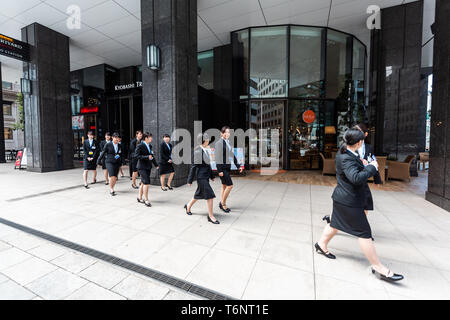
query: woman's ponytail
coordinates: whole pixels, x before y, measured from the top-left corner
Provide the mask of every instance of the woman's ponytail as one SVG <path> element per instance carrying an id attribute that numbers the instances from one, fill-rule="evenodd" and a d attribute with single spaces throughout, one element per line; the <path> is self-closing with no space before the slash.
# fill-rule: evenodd
<path id="1" fill-rule="evenodd" d="M 343 139 L 344 143 L 342 145 L 340 150 L 341 154 L 345 154 L 347 151 L 347 146 L 352 146 L 356 144 L 365 138 L 364 133 L 360 130 L 355 128 L 351 128 L 345 132 Z"/>

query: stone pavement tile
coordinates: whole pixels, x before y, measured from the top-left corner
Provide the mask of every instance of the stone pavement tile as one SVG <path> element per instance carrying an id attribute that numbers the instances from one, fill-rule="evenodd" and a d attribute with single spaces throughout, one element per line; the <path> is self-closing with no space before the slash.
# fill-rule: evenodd
<path id="1" fill-rule="evenodd" d="M 100 232 L 88 242 L 88 247 L 95 248 L 100 251 L 108 253 L 111 253 L 114 249 L 122 244 L 127 240 L 135 236 L 138 232 L 136 230 L 117 225 Z"/>
<path id="2" fill-rule="evenodd" d="M 266 237 L 261 235 L 251 233 L 238 230 L 230 229 L 223 236 L 216 245 L 215 248 L 253 258 L 257 258 L 259 255 Z"/>
<path id="3" fill-rule="evenodd" d="M 89 282 L 69 272 L 65 271 L 61 269 L 58 269 L 53 272 L 45 276 L 40 278 L 29 284 L 26 287 L 41 297 L 47 300 L 58 300 L 63 299 L 71 294 Z"/>
<path id="4" fill-rule="evenodd" d="M 397 262 L 393 262 L 387 263 L 387 267 L 394 272 L 404 275 L 404 280 L 394 284 L 381 281 L 386 291 L 390 294 L 400 295 L 414 299 L 439 299 L 450 300 L 450 286 L 440 271 L 435 269 L 407 263 Z"/>
<path id="5" fill-rule="evenodd" d="M 109 290 L 103 288 L 93 283 L 89 283 L 77 290 L 64 299 L 67 300 L 125 300 L 127 299 Z"/>
<path id="6" fill-rule="evenodd" d="M 316 275 L 316 298 L 319 300 L 385 300 L 389 299 L 389 295 L 387 294 L 386 290 L 379 290 L 364 286 L 363 284 L 359 285 L 354 283 L 336 279 L 331 277 L 327 277 L 319 275 Z"/>
<path id="7" fill-rule="evenodd" d="M 262 235 L 267 235 L 270 229 L 273 222 L 273 218 L 262 217 L 244 214 L 239 217 L 239 218 L 236 222 L 232 224 L 231 228 L 237 230 L 246 231 Z"/>
<path id="8" fill-rule="evenodd" d="M 136 215 L 127 220 L 120 222 L 119 224 L 125 227 L 130 228 L 136 230 L 143 231 L 162 220 L 165 216 L 148 212 L 146 213 L 139 213 Z"/>
<path id="9" fill-rule="evenodd" d="M 43 301 L 43 299 L 37 296 L 31 300 L 38 301 Z"/>
<path id="10" fill-rule="evenodd" d="M 182 293 L 177 291 L 173 291 L 171 290 L 164 298 L 163 300 L 202 300 L 202 299 L 196 296 L 188 294 L 189 293 Z"/>
<path id="11" fill-rule="evenodd" d="M 87 245 L 92 239 L 96 237 L 98 233 L 109 228 L 114 225 L 103 221 L 91 219 L 84 222 L 73 227 L 56 233 L 56 236 L 70 241 L 84 245 Z"/>
<path id="12" fill-rule="evenodd" d="M 153 254 L 157 252 L 171 241 L 172 241 L 172 238 L 165 236 L 148 232 L 140 232 L 140 233 L 124 242 L 124 243 L 113 250 L 113 255 L 121 258 L 127 260 L 137 263 L 142 263 L 149 257 Z"/>
<path id="13" fill-rule="evenodd" d="M 0 284 L 0 300 L 29 300 L 33 299 L 36 295 L 20 285 L 10 280 Z"/>
<path id="14" fill-rule="evenodd" d="M 379 280 L 371 273 L 370 264 L 365 258 L 362 252 L 360 254 L 350 253 L 334 249 L 330 246 L 329 250 L 335 254 L 337 258 L 336 260 L 332 260 L 316 253 L 314 253 L 314 262 L 315 274 L 330 277 L 364 286 L 370 290 L 383 290 L 383 286 L 380 280 Z"/>
<path id="15" fill-rule="evenodd" d="M 192 271 L 186 279 L 186 280 L 209 289 L 225 294 L 237 299 L 241 297 L 244 291 L 256 261 L 254 258 L 250 258 L 216 249 L 212 249 L 196 267 Z"/>
<path id="16" fill-rule="evenodd" d="M 4 275 L 0 273 L 0 283 L 1 283 L 5 282 L 10 280 Z"/>
<path id="17" fill-rule="evenodd" d="M 70 251 L 65 254 L 51 261 L 54 264 L 68 271 L 76 274 L 84 270 L 96 262 L 96 259 L 80 253 L 75 253 Z"/>
<path id="18" fill-rule="evenodd" d="M 32 256 L 16 248 L 11 248 L 6 250 L 0 251 L 0 271 L 2 271 L 8 268 L 26 260 L 32 257 Z"/>
<path id="19" fill-rule="evenodd" d="M 310 243 L 301 243 L 281 238 L 269 236 L 265 241 L 259 259 L 265 261 L 286 266 L 292 268 L 298 269 L 309 272 L 313 272 L 313 249 Z"/>
<path id="20" fill-rule="evenodd" d="M 275 218 L 275 220 L 289 222 L 306 224 L 310 225 L 311 223 L 311 214 L 309 210 L 295 209 L 290 209 L 282 208 L 280 207 Z"/>
<path id="21" fill-rule="evenodd" d="M 311 243 L 312 237 L 311 229 L 310 225 L 296 223 L 277 220 L 276 219 L 273 223 L 269 232 L 269 236 L 273 236 L 282 238 L 298 242 L 307 243 Z"/>
<path id="22" fill-rule="evenodd" d="M 102 215 L 96 219 L 100 220 L 98 221 L 103 221 L 114 224 L 120 224 L 120 223 L 128 220 L 136 216 L 137 216 L 137 212 L 135 210 L 122 208 L 119 208 L 111 210 L 111 212 L 105 215 Z"/>
<path id="23" fill-rule="evenodd" d="M 446 279 L 450 284 L 450 272 L 448 271 L 441 271 L 441 273 Z"/>
<path id="24" fill-rule="evenodd" d="M 189 274 L 194 267 L 198 264 L 208 251 L 208 247 L 203 246 L 175 239 L 174 239 L 156 253 L 150 256 L 144 263 L 145 266 L 152 268 L 164 273 L 183 279 Z"/>
<path id="25" fill-rule="evenodd" d="M 8 226 L 1 224 L 0 225 L 0 239 L 3 239 L 10 236 L 14 234 L 18 234 L 21 232 L 17 230 Z M 4 214 L 2 213 L 0 213 L 0 217 L 4 217 Z"/>
<path id="26" fill-rule="evenodd" d="M 55 259 L 63 255 L 69 251 L 65 248 L 60 246 L 54 245 L 50 243 L 45 243 L 35 248 L 28 251 L 27 252 L 34 256 L 38 257 L 46 261 L 50 261 Z"/>
<path id="27" fill-rule="evenodd" d="M 306 272 L 267 262 L 262 261 L 258 261 L 251 276 L 242 298 L 248 300 L 267 300 L 290 299 L 302 300 L 307 299 L 314 299 L 314 277 L 312 273 Z"/>
<path id="28" fill-rule="evenodd" d="M 147 281 L 133 275 L 130 275 L 111 290 L 131 300 L 160 300 L 164 298 L 170 290 L 166 288 L 149 281 Z"/>
<path id="29" fill-rule="evenodd" d="M 36 237 L 27 234 L 23 232 L 21 232 L 21 233 L 12 237 L 8 237 L 4 239 L 4 241 L 15 247 L 24 251 L 28 251 L 29 250 L 37 247 L 45 243 L 44 241 Z"/>
<path id="30" fill-rule="evenodd" d="M 170 216 L 166 217 L 149 228 L 147 230 L 153 233 L 157 233 L 163 235 L 172 237 L 176 237 L 178 236 L 198 221 L 200 217 L 196 216 L 186 217 L 181 212 L 179 217 L 174 217 Z"/>
<path id="31" fill-rule="evenodd" d="M 11 248 L 11 245 L 8 244 L 2 241 L 0 241 L 0 252 Z"/>
<path id="32" fill-rule="evenodd" d="M 107 264 L 101 262 L 97 262 L 81 272 L 79 275 L 80 276 L 101 286 L 105 288 L 110 289 L 115 286 L 119 283 L 130 274 L 126 272 Z"/>
<path id="33" fill-rule="evenodd" d="M 57 269 L 57 267 L 49 263 L 38 258 L 33 257 L 9 268 L 2 271 L 7 277 L 23 286 L 39 278 L 48 274 Z"/>
<path id="34" fill-rule="evenodd" d="M 232 216 L 224 216 L 222 217 L 216 216 L 216 218 L 220 219 L 221 225 L 214 225 L 208 222 L 206 218 L 201 220 L 184 231 L 178 238 L 180 240 L 197 244 L 205 246 L 210 247 L 214 246 L 217 242 L 227 231 L 228 227 L 223 221 L 226 220 L 236 220 L 234 219 L 228 219 Z"/>
<path id="35" fill-rule="evenodd" d="M 37 230 L 51 234 L 56 234 L 61 231 L 67 229 L 72 228 L 88 220 L 86 218 L 79 215 L 60 212 L 56 214 L 41 220 L 39 222 L 35 227 Z"/>

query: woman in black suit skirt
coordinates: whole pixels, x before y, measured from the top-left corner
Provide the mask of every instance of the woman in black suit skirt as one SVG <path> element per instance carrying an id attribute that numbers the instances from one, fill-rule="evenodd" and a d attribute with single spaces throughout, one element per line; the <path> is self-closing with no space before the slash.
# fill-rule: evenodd
<path id="1" fill-rule="evenodd" d="M 216 197 L 209 183 L 209 179 L 214 180 L 213 173 L 210 164 L 211 160 L 208 148 L 210 140 L 209 136 L 206 134 L 200 134 L 198 139 L 202 144 L 195 148 L 193 158 L 193 162 L 189 174 L 187 184 L 191 186 L 196 175 L 197 178 L 197 189 L 192 200 L 186 205 L 184 207 L 187 215 L 192 215 L 191 210 L 192 206 L 199 200 L 207 200 L 209 217 L 208 215 L 208 221 L 214 224 L 221 224 L 214 216 L 213 211 L 213 199 Z"/>
<path id="2" fill-rule="evenodd" d="M 114 133 L 112 142 L 107 143 L 104 148 L 105 156 L 105 163 L 108 171 L 110 183 L 110 192 L 111 196 L 115 196 L 116 194 L 114 190 L 117 180 L 119 171 L 121 167 L 124 163 L 124 159 L 120 142 L 119 133 Z"/>
<path id="3" fill-rule="evenodd" d="M 149 188 L 150 182 L 150 178 L 152 166 L 155 166 L 158 170 L 158 165 L 155 159 L 151 144 L 152 140 L 152 134 L 148 133 L 144 133 L 142 136 L 142 141 L 137 147 L 135 151 L 134 158 L 137 159 L 137 168 L 141 177 L 141 184 L 139 188 L 139 196 L 137 200 L 140 203 L 144 203 L 148 207 L 152 206 L 149 200 L 148 195 Z M 145 200 L 141 199 L 144 197 Z"/>
<path id="4" fill-rule="evenodd" d="M 167 186 L 168 190 L 173 190 L 171 185 L 173 180 L 175 171 L 173 166 L 172 153 L 173 147 L 170 143 L 171 137 L 167 134 L 163 136 L 163 141 L 160 147 L 160 163 L 159 161 L 160 169 L 160 173 L 161 189 L 164 191 L 168 191 L 165 187 L 165 178 L 167 174 L 169 174 Z"/>
<path id="5" fill-rule="evenodd" d="M 372 241 L 372 232 L 364 210 L 366 203 L 366 194 L 367 180 L 376 174 L 378 168 L 378 164 L 375 160 L 365 167 L 358 154 L 357 151 L 362 145 L 364 138 L 364 133 L 355 128 L 347 130 L 344 136 L 344 144 L 341 149 L 336 158 L 336 168 L 337 186 L 334 191 L 332 196 L 333 202 L 333 211 L 331 217 L 331 223 L 326 225 L 321 238 L 315 245 L 316 251 L 331 259 L 337 258 L 327 250 L 329 241 L 337 234 L 338 230 L 357 237 L 361 248 L 366 257 L 372 265 L 372 273 L 376 274 L 379 278 L 390 282 L 402 280 L 403 276 L 393 273 L 383 265 L 381 264 Z"/>
<path id="6" fill-rule="evenodd" d="M 109 185 L 109 178 L 107 169 L 105 161 L 104 152 L 105 145 L 111 141 L 111 134 L 108 132 L 106 132 L 105 136 L 105 140 L 104 140 L 100 142 L 100 147 L 101 153 L 97 163 L 99 165 L 101 165 L 104 172 L 105 181 L 105 185 Z"/>
<path id="7" fill-rule="evenodd" d="M 99 155 L 99 148 L 96 140 L 94 140 L 94 136 L 92 131 L 89 131 L 87 135 L 88 135 L 88 139 L 84 141 L 83 145 L 84 157 L 84 174 L 83 172 L 84 187 L 89 190 L 88 181 L 87 183 L 88 177 L 88 172 L 91 171 L 93 172 L 93 185 L 97 182 L 96 178 L 97 174 L 97 159 Z"/>

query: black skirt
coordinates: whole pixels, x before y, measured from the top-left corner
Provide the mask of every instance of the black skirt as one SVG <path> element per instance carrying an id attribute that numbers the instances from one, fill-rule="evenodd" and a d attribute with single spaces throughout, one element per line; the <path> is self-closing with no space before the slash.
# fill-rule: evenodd
<path id="1" fill-rule="evenodd" d="M 331 218 L 331 222 L 330 226 L 341 231 L 355 236 L 359 238 L 371 239 L 372 237 L 371 229 L 365 213 L 363 207 L 359 208 L 351 207 L 341 204 L 333 200 L 333 210 Z"/>
<path id="2" fill-rule="evenodd" d="M 198 179 L 197 182 L 197 189 L 194 196 L 194 199 L 199 200 L 205 200 L 212 199 L 216 197 L 214 192 L 211 187 L 209 183 L 209 179 Z"/>
<path id="3" fill-rule="evenodd" d="M 366 200 L 364 208 L 364 210 L 366 210 L 370 211 L 374 210 L 373 201 L 372 195 L 370 189 L 368 185 L 366 185 L 365 190 L 366 196 Z"/>
<path id="4" fill-rule="evenodd" d="M 224 170 L 223 172 L 223 176 L 219 176 L 222 183 L 224 185 L 230 187 L 228 186 L 233 186 L 233 182 L 231 176 L 231 174 L 229 170 Z"/>
<path id="5" fill-rule="evenodd" d="M 151 170 L 140 169 L 139 172 L 139 173 L 141 177 L 141 182 L 145 185 L 150 185 L 150 178 Z"/>
<path id="6" fill-rule="evenodd" d="M 162 175 L 169 174 L 175 172 L 173 165 L 174 164 L 168 163 L 163 163 L 165 164 L 160 163 L 159 170 L 160 175 Z"/>
<path id="7" fill-rule="evenodd" d="M 118 175 L 121 165 L 119 164 L 106 163 L 106 165 L 108 172 L 109 177 L 118 177 Z"/>
<path id="8" fill-rule="evenodd" d="M 84 170 L 87 170 L 92 171 L 97 169 L 97 161 L 95 159 L 91 161 L 88 161 L 87 159 L 85 160 L 84 161 Z"/>
<path id="9" fill-rule="evenodd" d="M 136 158 L 132 158 L 130 162 L 130 172 L 138 172 L 137 166 L 138 162 L 138 159 Z"/>

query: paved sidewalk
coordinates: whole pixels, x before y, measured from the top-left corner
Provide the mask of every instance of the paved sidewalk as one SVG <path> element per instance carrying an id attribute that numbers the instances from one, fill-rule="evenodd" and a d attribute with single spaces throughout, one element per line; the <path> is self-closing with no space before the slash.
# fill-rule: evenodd
<path id="1" fill-rule="evenodd" d="M 148 208 L 136 202 L 136 192 L 131 187 L 128 179 L 120 179 L 117 190 L 118 196 L 111 199 L 104 184 L 98 184 L 87 190 L 80 187 L 63 191 L 58 190 L 82 184 L 80 169 L 44 174 L 14 171 L 11 164 L 0 166 L 0 217 L 116 256 L 239 299 L 450 299 L 450 214 L 412 193 L 374 190 L 375 211 L 369 216 L 377 250 L 383 261 L 393 270 L 406 276 L 401 284 L 394 285 L 379 281 L 372 274 L 355 238 L 342 234 L 336 237 L 329 248 L 337 255 L 337 260 L 331 261 L 313 252 L 313 244 L 320 236 L 323 226 L 322 216 L 331 212 L 331 187 L 258 181 L 240 178 L 235 180 L 235 186 L 228 204 L 234 211 L 227 215 L 219 213 L 216 200 L 215 210 L 222 225 L 216 226 L 206 222 L 206 203 L 199 203 L 193 209 L 194 215 L 187 218 L 182 207 L 193 195 L 196 187 L 182 187 L 170 192 L 162 192 L 159 187 L 151 187 L 150 192 L 153 208 Z M 9 233 L 0 224 L 0 240 L 16 247 L 13 252 L 22 249 L 28 256 L 38 242 L 40 247 L 49 245 L 26 235 Z M 76 263 L 72 253 L 65 258 L 51 256 L 43 262 L 62 267 L 74 277 L 83 277 L 84 263 Z M 48 281 L 33 280 L 24 287 L 35 295 L 40 295 L 37 289 L 50 291 Z M 12 249 L 8 247 L 0 252 L 0 272 L 22 262 L 19 257 L 3 259 L 1 254 Z M 67 296 L 50 295 L 46 298 L 64 298 L 87 286 L 75 280 Z M 114 290 L 113 284 L 102 288 L 110 293 L 130 297 Z M 212 184 L 217 196 L 220 192 L 220 184 L 218 180 Z M 103 264 L 98 271 L 92 269 L 92 274 L 102 273 Z M 131 281 L 123 287 L 135 288 Z M 12 202 L 7 200 L 21 197 L 26 198 Z M 2 268 L 2 261 L 10 261 L 6 267 Z M 48 191 L 57 192 L 30 197 Z M 161 292 L 152 298 L 164 298 Z M 95 284 L 89 284 L 87 291 Z M 11 281 L 1 281 L 3 285 Z"/>
<path id="2" fill-rule="evenodd" d="M 39 300 L 56 299 L 79 300 L 125 300 L 129 299 L 138 300 L 190 300 L 199 298 L 121 268 L 113 266 L 88 256 L 48 242 L 0 224 L 0 300 Z"/>

